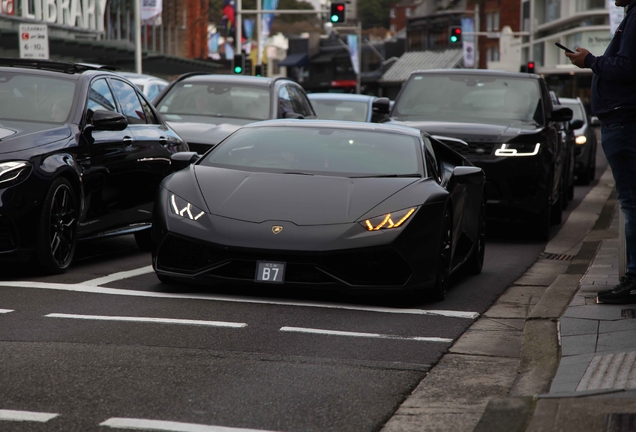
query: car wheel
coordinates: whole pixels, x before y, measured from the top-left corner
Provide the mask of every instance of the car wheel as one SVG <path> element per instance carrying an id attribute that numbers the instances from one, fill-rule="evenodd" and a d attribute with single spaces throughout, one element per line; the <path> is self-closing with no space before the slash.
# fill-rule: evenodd
<path id="1" fill-rule="evenodd" d="M 452 227 L 451 212 L 449 208 L 447 207 L 444 212 L 443 220 L 441 228 L 441 235 L 439 247 L 439 258 L 437 263 L 436 280 L 432 295 L 432 300 L 436 301 L 440 301 L 444 300 L 448 288 L 451 262 L 452 238 Z"/>
<path id="2" fill-rule="evenodd" d="M 64 273 L 71 263 L 76 248 L 77 238 L 77 229 L 78 211 L 77 198 L 69 181 L 61 177 L 54 180 L 43 202 L 38 228 L 38 234 L 36 248 L 36 257 L 39 265 L 45 272 L 56 274 Z"/>
<path id="3" fill-rule="evenodd" d="M 549 200 L 547 200 L 546 204 L 535 220 L 535 227 L 538 239 L 544 241 L 549 239 L 550 229 L 552 223 L 552 217 L 551 213 L 552 211 L 552 207 L 549 203 Z"/>
<path id="4" fill-rule="evenodd" d="M 478 224 L 477 238 L 474 247 L 473 251 L 466 264 L 466 267 L 469 273 L 476 275 L 481 273 L 482 271 L 485 253 L 486 233 L 486 223 L 485 212 L 486 204 L 483 200 L 480 212 Z"/>
<path id="5" fill-rule="evenodd" d="M 141 250 L 148 251 L 152 249 L 151 229 L 145 229 L 140 231 L 136 231 L 134 234 L 135 240 L 138 246 Z"/>

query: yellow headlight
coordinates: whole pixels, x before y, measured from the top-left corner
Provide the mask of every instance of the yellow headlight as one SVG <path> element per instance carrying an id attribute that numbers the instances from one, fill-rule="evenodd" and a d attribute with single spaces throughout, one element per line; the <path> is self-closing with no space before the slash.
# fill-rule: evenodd
<path id="1" fill-rule="evenodd" d="M 575 140 L 576 144 L 582 145 L 586 143 L 586 140 L 587 142 L 586 136 L 582 135 L 578 136 L 577 136 Z"/>
<path id="2" fill-rule="evenodd" d="M 404 224 L 405 221 L 415 212 L 416 208 L 408 208 L 396 212 L 388 213 L 384 215 L 365 220 L 360 223 L 369 231 L 377 231 L 383 229 L 388 229 L 397 228 Z"/>

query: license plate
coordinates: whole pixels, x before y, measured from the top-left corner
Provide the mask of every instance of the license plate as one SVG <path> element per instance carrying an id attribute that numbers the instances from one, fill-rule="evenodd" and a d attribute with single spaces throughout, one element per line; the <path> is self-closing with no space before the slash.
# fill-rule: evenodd
<path id="1" fill-rule="evenodd" d="M 284 283 L 285 263 L 281 262 L 277 262 L 257 261 L 257 267 L 255 281 L 265 283 Z"/>

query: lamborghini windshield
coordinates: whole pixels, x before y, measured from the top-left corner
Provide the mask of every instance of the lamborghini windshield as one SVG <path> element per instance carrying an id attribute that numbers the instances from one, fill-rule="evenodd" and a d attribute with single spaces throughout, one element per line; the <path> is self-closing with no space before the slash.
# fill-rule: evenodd
<path id="1" fill-rule="evenodd" d="M 350 129 L 315 127 L 270 127 L 244 128 L 231 135 L 201 161 L 201 165 L 233 168 L 250 171 L 282 172 L 292 174 L 325 175 L 357 177 L 420 177 L 423 173 L 420 141 L 416 137 L 395 133 Z"/>
<path id="2" fill-rule="evenodd" d="M 420 74 L 410 78 L 397 100 L 391 116 L 398 120 L 447 121 L 454 122 L 504 124 L 521 123 L 544 124 L 543 107 L 538 95 L 541 93 L 536 80 L 521 77 L 493 76 L 466 74 Z"/>

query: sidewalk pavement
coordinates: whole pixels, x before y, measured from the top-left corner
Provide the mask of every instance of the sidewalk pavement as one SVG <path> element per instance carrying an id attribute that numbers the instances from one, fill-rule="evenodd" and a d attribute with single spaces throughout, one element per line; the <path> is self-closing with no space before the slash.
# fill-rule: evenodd
<path id="1" fill-rule="evenodd" d="M 574 211 L 534 265 L 503 294 L 455 343 L 388 421 L 382 432 L 434 431 L 439 432 L 629 432 L 636 431 L 636 305 L 595 304 L 596 292 L 618 283 L 618 209 L 611 172 L 609 167 L 596 185 Z"/>

